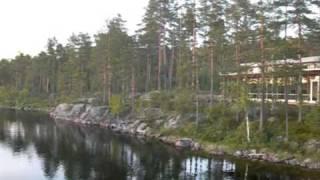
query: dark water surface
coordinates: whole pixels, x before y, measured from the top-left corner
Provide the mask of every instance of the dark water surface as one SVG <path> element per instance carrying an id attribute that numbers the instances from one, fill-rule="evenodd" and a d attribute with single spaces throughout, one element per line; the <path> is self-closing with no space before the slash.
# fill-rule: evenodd
<path id="1" fill-rule="evenodd" d="M 319 172 L 303 171 L 296 168 L 290 168 L 283 166 L 257 163 L 218 157 L 210 158 L 185 152 L 178 151 L 173 148 L 154 142 L 140 140 L 124 136 L 117 135 L 104 129 L 91 127 L 83 127 L 55 121 L 49 119 L 47 115 L 39 113 L 22 112 L 10 110 L 0 110 L 0 180 L 36 180 L 49 179 L 56 180 L 107 179 L 114 180 L 131 179 L 135 180 L 146 179 L 151 180 L 162 179 L 166 180 L 175 179 L 195 179 L 199 180 L 206 179 L 214 179 L 218 180 L 225 179 L 256 179 L 260 180 L 269 179 L 282 179 L 286 180 L 291 179 L 320 179 Z"/>

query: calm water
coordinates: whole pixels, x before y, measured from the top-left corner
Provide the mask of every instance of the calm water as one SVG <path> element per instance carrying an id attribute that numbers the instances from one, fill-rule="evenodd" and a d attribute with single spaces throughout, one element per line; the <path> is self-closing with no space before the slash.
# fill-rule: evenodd
<path id="1" fill-rule="evenodd" d="M 146 179 L 150 180 L 161 179 L 218 179 L 257 179 L 261 180 L 266 179 L 320 179 L 318 172 L 307 172 L 297 169 L 280 166 L 273 166 L 262 164 L 236 160 L 220 158 L 209 158 L 175 150 L 175 149 L 158 143 L 154 143 L 114 134 L 103 129 L 97 128 L 86 128 L 61 122 L 57 123 L 47 117 L 47 115 L 35 113 L 18 112 L 10 110 L 0 110 L 0 180 L 35 180 L 50 179 L 55 180 L 108 179 L 112 180 L 133 179 Z"/>

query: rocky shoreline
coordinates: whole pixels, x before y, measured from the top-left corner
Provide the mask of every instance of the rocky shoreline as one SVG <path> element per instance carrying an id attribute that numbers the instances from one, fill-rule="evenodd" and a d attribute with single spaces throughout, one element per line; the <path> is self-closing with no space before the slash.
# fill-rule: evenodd
<path id="1" fill-rule="evenodd" d="M 297 166 L 310 169 L 320 170 L 320 162 L 307 158 L 301 160 L 289 154 L 281 157 L 278 154 L 261 150 L 260 151 L 253 149 L 249 150 L 245 149 L 232 151 L 225 147 L 209 143 L 207 144 L 197 142 L 191 138 L 187 138 L 171 136 L 164 136 L 157 130 L 153 128 L 154 124 L 151 124 L 143 118 L 139 117 L 134 118 L 129 115 L 120 119 L 112 116 L 107 106 L 101 106 L 93 105 L 91 101 L 89 100 L 78 104 L 61 104 L 49 112 L 51 117 L 56 120 L 61 120 L 79 124 L 89 125 L 93 125 L 109 129 L 115 132 L 130 135 L 154 139 L 173 146 L 177 148 L 186 149 L 198 152 L 203 152 L 210 155 L 230 155 L 239 158 L 280 164 L 284 164 L 292 166 Z M 179 116 L 163 119 L 159 119 L 154 122 L 156 124 L 166 128 L 176 128 L 178 122 Z M 320 142 L 316 141 L 311 145 L 315 148 L 320 147 Z"/>
<path id="2" fill-rule="evenodd" d="M 35 111 L 49 113 L 52 111 L 50 108 L 41 108 L 25 107 L 9 106 L 1 106 L 0 104 L 0 109 L 9 109 L 23 111 Z"/>

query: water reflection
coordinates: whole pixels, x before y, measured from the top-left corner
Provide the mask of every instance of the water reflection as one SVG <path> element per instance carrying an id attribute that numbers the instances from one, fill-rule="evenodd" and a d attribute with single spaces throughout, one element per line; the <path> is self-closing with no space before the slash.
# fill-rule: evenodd
<path id="1" fill-rule="evenodd" d="M 27 113 L 4 110 L 0 110 L 0 179 L 34 179 L 68 179 L 72 180 L 91 179 L 109 179 L 114 180 L 129 179 L 148 179 L 152 180 L 159 179 L 193 179 L 197 180 L 210 179 L 305 179 L 317 179 L 317 173 L 307 173 L 288 168 L 274 168 L 265 165 L 231 160 L 220 158 L 207 158 L 199 156 L 193 156 L 185 152 L 180 152 L 172 148 L 152 142 L 116 135 L 103 129 L 97 128 L 91 128 L 71 125 L 61 122 L 57 123 L 48 119 L 47 115 L 36 113 Z M 20 164 L 20 169 L 16 164 Z"/>

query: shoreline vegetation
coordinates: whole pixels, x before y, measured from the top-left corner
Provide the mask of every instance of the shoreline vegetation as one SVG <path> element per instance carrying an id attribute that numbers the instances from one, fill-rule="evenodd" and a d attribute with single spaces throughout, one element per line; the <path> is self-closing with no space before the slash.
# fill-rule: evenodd
<path id="1" fill-rule="evenodd" d="M 51 108 L 40 108 L 28 107 L 24 107 L 8 106 L 4 106 L 0 105 L 0 109 L 8 109 L 12 110 L 25 111 L 31 111 L 40 112 L 49 113 Z"/>
<path id="2" fill-rule="evenodd" d="M 150 133 L 166 142 L 191 149 L 201 149 L 213 154 L 230 154 L 238 157 L 297 165 L 313 169 L 320 169 L 320 73 L 317 59 L 312 71 L 306 71 L 301 61 L 306 57 L 320 57 L 320 4 L 318 0 L 264 1 L 238 0 L 195 1 L 185 0 L 179 1 L 149 0 L 138 30 L 132 35 L 128 33 L 124 20 L 120 14 L 106 21 L 105 28 L 92 36 L 87 33 L 72 34 L 64 45 L 54 37 L 49 38 L 45 49 L 34 56 L 21 53 L 14 58 L 0 60 L 0 105 L 25 109 L 47 109 L 55 119 L 61 119 L 79 123 L 98 124 L 111 128 L 115 131 L 128 131 L 133 134 L 146 134 Z M 253 72 L 242 64 L 253 64 L 260 73 Z M 306 98 L 318 104 L 311 106 L 304 104 Z M 257 101 L 253 101 L 249 90 L 254 90 Z M 297 102 L 296 106 L 289 105 L 289 99 L 293 99 Z M 275 64 L 281 60 L 281 66 L 269 67 Z M 290 64 L 290 59 L 298 63 Z M 231 78 L 222 74 L 232 74 Z"/>
<path id="3" fill-rule="evenodd" d="M 131 110 L 126 103 L 120 103 L 121 99 L 115 98 L 114 103 L 109 106 L 105 106 L 96 98 L 82 98 L 69 103 L 60 104 L 55 107 L 47 108 L 33 108 L 30 106 L 10 107 L 14 109 L 28 111 L 40 111 L 48 113 L 53 119 L 66 121 L 78 124 L 92 125 L 110 129 L 114 132 L 149 138 L 180 148 L 198 152 L 203 152 L 208 155 L 217 155 L 221 156 L 228 155 L 243 159 L 295 166 L 303 168 L 318 170 L 320 169 L 320 163 L 319 150 L 320 142 L 317 137 L 307 132 L 311 130 L 306 128 L 312 128 L 308 125 L 294 124 L 290 122 L 294 131 L 290 131 L 291 141 L 284 140 L 283 125 L 280 120 L 273 117 L 269 118 L 265 125 L 269 128 L 262 133 L 252 134 L 251 143 L 247 143 L 245 123 L 241 121 L 236 124 L 233 121 L 231 105 L 224 105 L 217 101 L 212 109 L 204 109 L 200 108 L 200 126 L 196 125 L 193 120 L 195 116 L 194 112 L 190 111 L 190 102 L 192 105 L 192 99 L 190 94 L 186 93 L 180 100 L 173 96 L 167 97 L 160 92 L 156 91 L 151 93 L 142 95 L 137 98 L 135 112 L 129 111 Z M 258 121 L 250 121 L 252 132 L 258 131 Z M 320 117 L 314 115 L 314 110 L 310 110 L 308 116 Z M 259 113 L 252 110 L 251 116 Z M 299 134 L 292 134 L 295 130 Z M 235 127 L 232 129 L 227 129 L 231 126 Z M 213 122 L 208 123 L 209 120 Z M 2 108 L 6 106 L 0 106 Z"/>
<path id="4" fill-rule="evenodd" d="M 76 123 L 91 125 L 97 125 L 121 133 L 152 138 L 167 144 L 180 148 L 198 152 L 204 152 L 209 155 L 228 155 L 244 159 L 297 166 L 304 168 L 320 170 L 320 159 L 319 152 L 320 142 L 317 137 L 311 137 L 305 134 L 295 136 L 290 133 L 291 136 L 298 139 L 295 141 L 285 141 L 282 129 L 277 127 L 280 123 L 278 119 L 270 118 L 266 124 L 269 128 L 265 132 L 254 134 L 250 143 L 247 142 L 245 125 L 242 121 L 231 130 L 226 129 L 232 124 L 233 117 L 228 114 L 228 106 L 223 106 L 218 103 L 213 109 L 201 111 L 201 127 L 194 122 L 196 114 L 190 110 L 188 106 L 193 101 L 187 102 L 179 102 L 175 107 L 176 111 L 171 111 L 165 108 L 171 105 L 158 104 L 154 99 L 162 99 L 161 103 L 170 103 L 170 100 L 160 96 L 164 96 L 158 92 L 154 92 L 149 94 L 141 96 L 137 105 L 137 110 L 133 113 L 124 108 L 117 113 L 112 113 L 112 107 L 100 106 L 92 106 L 91 102 L 81 100 L 71 106 L 67 104 L 61 104 L 51 111 L 51 115 L 54 119 L 70 121 Z M 309 131 L 303 125 L 296 123 L 297 133 L 303 133 L 299 131 Z M 258 129 L 258 121 L 251 122 L 251 132 Z M 189 96 L 182 96 L 180 100 L 174 99 L 177 101 L 186 101 Z M 217 122 L 204 123 L 210 119 Z M 274 136 L 269 138 L 274 140 L 266 140 L 269 136 Z M 313 115 L 314 111 L 309 112 Z M 103 111 L 98 113 L 99 109 Z"/>

